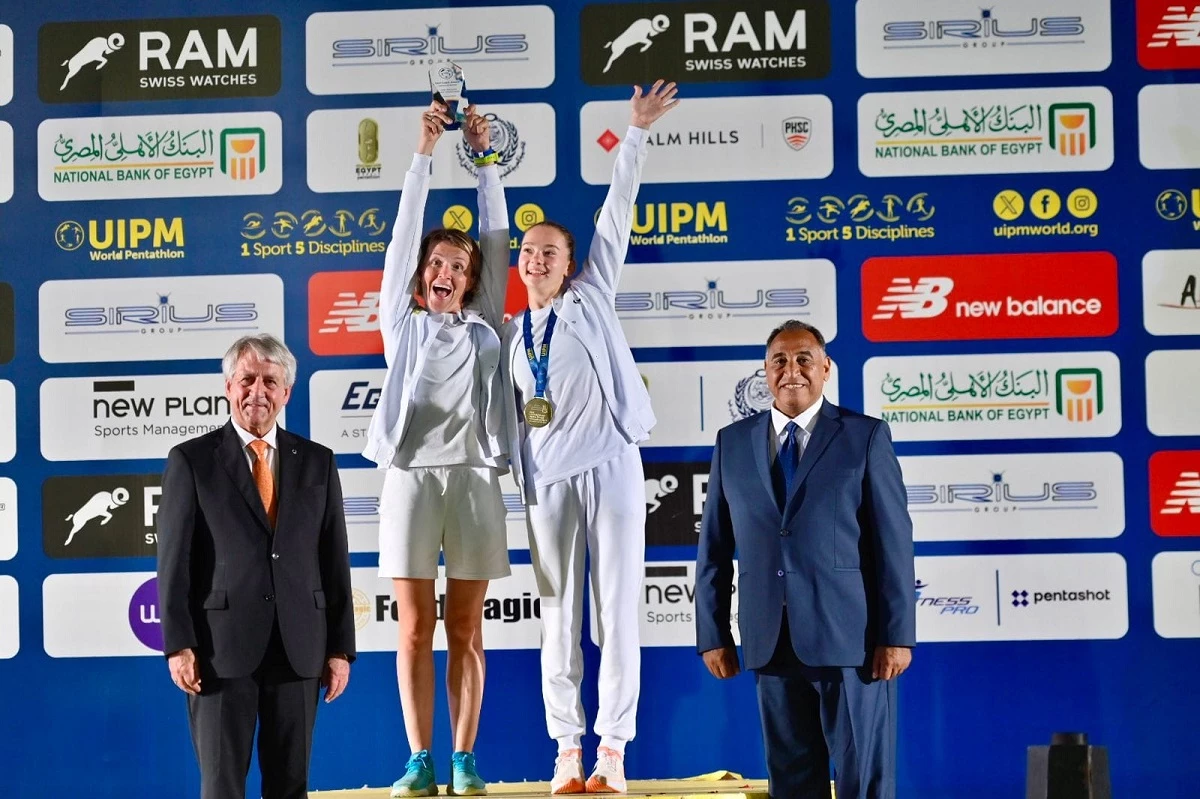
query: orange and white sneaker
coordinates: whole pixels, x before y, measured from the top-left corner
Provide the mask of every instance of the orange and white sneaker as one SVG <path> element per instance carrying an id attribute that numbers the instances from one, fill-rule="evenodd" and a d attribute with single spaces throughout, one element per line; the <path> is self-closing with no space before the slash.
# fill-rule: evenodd
<path id="1" fill-rule="evenodd" d="M 586 784 L 586 792 L 591 793 L 625 793 L 627 789 L 623 761 L 623 755 L 614 750 L 601 745 L 597 751 L 597 760 L 596 765 Z"/>
<path id="2" fill-rule="evenodd" d="M 577 794 L 584 794 L 587 790 L 584 780 L 584 774 L 582 762 L 582 750 L 577 748 L 560 752 L 556 759 L 554 773 L 550 786 L 552 795 Z"/>

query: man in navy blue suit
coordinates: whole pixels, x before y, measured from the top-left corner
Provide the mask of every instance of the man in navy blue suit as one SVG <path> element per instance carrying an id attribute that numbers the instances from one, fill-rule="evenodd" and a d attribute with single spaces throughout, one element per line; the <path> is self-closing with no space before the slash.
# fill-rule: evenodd
<path id="1" fill-rule="evenodd" d="M 739 626 L 746 668 L 755 671 L 772 799 L 827 799 L 830 795 L 830 759 L 834 767 L 838 799 L 893 799 L 895 795 L 896 677 L 908 667 L 916 640 L 912 527 L 901 473 L 886 422 L 833 405 L 821 396 L 832 366 L 819 330 L 795 320 L 782 324 L 768 337 L 765 367 L 774 408 L 719 430 L 713 457 L 698 549 L 696 597 L 698 648 L 710 673 L 722 680 L 738 674 L 739 665 L 730 623 L 735 557 L 739 578 Z"/>

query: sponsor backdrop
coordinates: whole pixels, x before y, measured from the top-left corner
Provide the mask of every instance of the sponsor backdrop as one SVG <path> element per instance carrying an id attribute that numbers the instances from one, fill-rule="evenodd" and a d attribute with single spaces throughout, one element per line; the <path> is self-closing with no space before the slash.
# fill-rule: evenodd
<path id="1" fill-rule="evenodd" d="M 694 555 L 713 439 L 720 427 L 770 407 L 761 343 L 774 324 L 797 317 L 822 327 L 837 367 L 829 398 L 889 419 L 902 463 L 917 540 L 918 651 L 900 689 L 900 796 L 995 799 L 1021 794 L 1026 748 L 1057 730 L 1082 730 L 1109 747 L 1117 795 L 1182 796 L 1198 779 L 1196 657 L 1200 626 L 1200 176 L 1200 2 L 1172 0 L 786 0 L 444 4 L 406 0 L 121 3 L 119 10 L 71 0 L 49 0 L 7 8 L 0 35 L 0 677 L 7 686 L 0 737 L 0 794 L 195 795 L 198 782 L 181 697 L 165 673 L 153 570 L 162 466 L 171 445 L 225 423 L 228 414 L 217 359 L 234 336 L 258 330 L 284 335 L 300 360 L 286 425 L 335 449 L 344 489 L 361 655 L 345 698 L 319 710 L 311 784 L 323 789 L 391 783 L 407 755 L 393 675 L 394 602 L 375 572 L 381 474 L 358 455 L 383 381 L 378 309 L 382 262 L 432 65 L 453 58 L 465 68 L 468 94 L 492 119 L 514 237 L 544 217 L 568 223 L 586 246 L 626 121 L 630 84 L 662 77 L 682 82 L 683 106 L 655 126 L 616 306 L 661 420 L 645 446 L 648 560 L 640 615 L 644 672 L 638 734 L 627 755 L 631 777 L 677 777 L 723 768 L 764 775 L 752 678 L 713 681 L 694 654 Z M 514 575 L 490 588 L 485 632 L 490 679 L 478 752 L 490 780 L 547 779 L 554 754 L 543 728 L 538 671 L 539 603 L 514 484 L 504 481 Z M 475 226 L 474 167 L 458 137 L 449 134 L 438 148 L 425 225 Z M 438 711 L 436 760 L 448 761 L 448 720 Z M 586 671 L 595 675 L 598 649 L 585 635 Z M 507 311 L 524 306 L 511 286 Z"/>

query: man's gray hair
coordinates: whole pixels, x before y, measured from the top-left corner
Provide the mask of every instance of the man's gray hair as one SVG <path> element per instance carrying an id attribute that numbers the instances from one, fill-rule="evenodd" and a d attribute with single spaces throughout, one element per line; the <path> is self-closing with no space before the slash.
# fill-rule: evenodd
<path id="1" fill-rule="evenodd" d="M 294 356 L 286 345 L 276 337 L 265 333 L 240 338 L 231 345 L 222 359 L 222 372 L 226 380 L 231 380 L 240 359 L 248 352 L 254 352 L 259 359 L 282 367 L 285 375 L 285 383 L 289 388 L 294 384 L 297 370 L 297 363 Z"/>
<path id="2" fill-rule="evenodd" d="M 768 337 L 766 344 L 768 350 L 776 337 L 782 333 L 789 332 L 803 331 L 811 334 L 817 342 L 822 352 L 826 352 L 826 341 L 819 329 L 814 326 L 798 320 L 792 319 L 784 322 L 773 330 Z"/>

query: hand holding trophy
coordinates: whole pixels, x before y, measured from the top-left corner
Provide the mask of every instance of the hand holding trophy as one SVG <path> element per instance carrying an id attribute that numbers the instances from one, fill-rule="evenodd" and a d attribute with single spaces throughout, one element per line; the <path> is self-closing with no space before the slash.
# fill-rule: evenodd
<path id="1" fill-rule="evenodd" d="M 444 105 L 434 100 L 426 110 L 422 113 L 417 152 L 424 155 L 432 155 L 434 147 L 452 119 L 447 113 Z"/>

